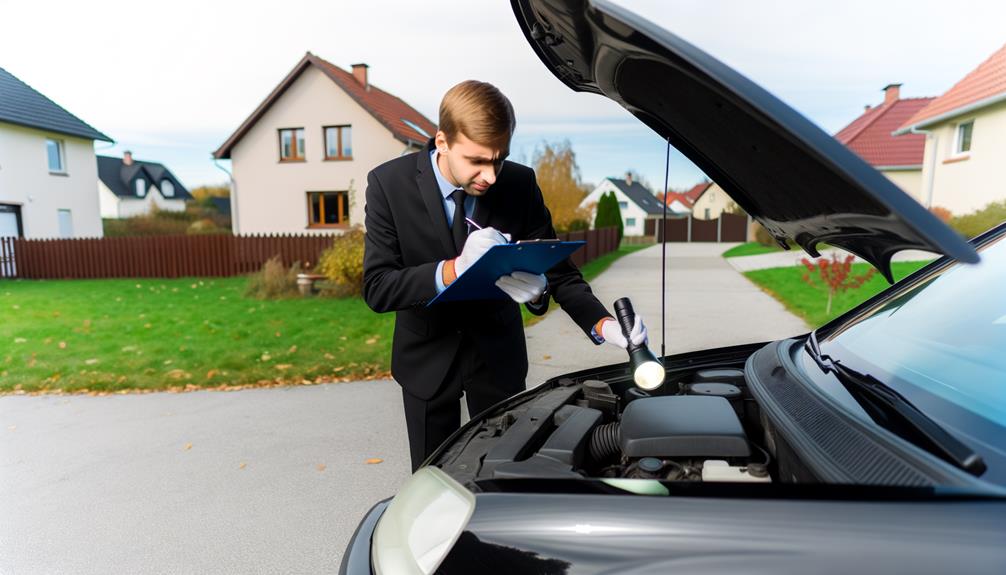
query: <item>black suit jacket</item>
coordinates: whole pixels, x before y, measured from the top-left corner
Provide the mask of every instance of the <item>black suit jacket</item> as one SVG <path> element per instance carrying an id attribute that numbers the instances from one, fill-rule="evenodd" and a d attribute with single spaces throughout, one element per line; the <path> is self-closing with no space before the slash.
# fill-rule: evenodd
<path id="1" fill-rule="evenodd" d="M 433 396 L 441 385 L 463 338 L 469 338 L 485 360 L 495 381 L 524 382 L 528 366 L 522 320 L 518 305 L 510 300 L 475 301 L 438 304 L 427 308 L 426 303 L 437 295 L 435 275 L 438 263 L 457 256 L 430 156 L 432 141 L 427 149 L 386 162 L 369 172 L 366 194 L 366 229 L 363 298 L 375 312 L 397 311 L 392 350 L 392 375 L 410 394 L 425 400 Z M 490 226 L 512 235 L 513 240 L 555 237 L 555 232 L 532 169 L 506 160 L 493 186 L 477 200 L 472 218 L 482 226 Z M 609 314 L 593 294 L 577 268 L 567 259 L 547 273 L 549 292 L 588 336 L 595 322 Z M 546 303 L 533 311 L 541 314 L 547 307 Z"/>

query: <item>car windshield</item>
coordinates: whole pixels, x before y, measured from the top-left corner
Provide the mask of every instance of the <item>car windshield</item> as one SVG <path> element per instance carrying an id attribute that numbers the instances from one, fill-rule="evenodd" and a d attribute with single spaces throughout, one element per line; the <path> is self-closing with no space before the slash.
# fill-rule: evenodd
<path id="1" fill-rule="evenodd" d="M 1006 242 L 999 238 L 981 250 L 981 262 L 974 265 L 956 264 L 892 299 L 884 301 L 857 320 L 840 328 L 821 342 L 822 350 L 846 364 L 854 364 L 907 395 L 922 409 L 945 402 L 1001 426 L 1006 426 Z"/>

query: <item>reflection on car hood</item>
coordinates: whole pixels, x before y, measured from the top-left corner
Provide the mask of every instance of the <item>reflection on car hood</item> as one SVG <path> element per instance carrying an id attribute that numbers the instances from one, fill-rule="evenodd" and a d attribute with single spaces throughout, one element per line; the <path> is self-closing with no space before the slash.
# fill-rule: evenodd
<path id="1" fill-rule="evenodd" d="M 614 100 L 675 146 L 719 185 L 778 240 L 792 239 L 814 257 L 819 255 L 815 247 L 822 242 L 841 247 L 872 263 L 891 281 L 890 259 L 896 251 L 912 248 L 940 253 L 968 262 L 978 262 L 978 254 L 962 238 L 861 159 L 787 105 L 735 71 L 680 38 L 628 10 L 604 0 L 511 0 L 515 15 L 529 43 L 549 70 L 573 90 L 600 94 Z"/>

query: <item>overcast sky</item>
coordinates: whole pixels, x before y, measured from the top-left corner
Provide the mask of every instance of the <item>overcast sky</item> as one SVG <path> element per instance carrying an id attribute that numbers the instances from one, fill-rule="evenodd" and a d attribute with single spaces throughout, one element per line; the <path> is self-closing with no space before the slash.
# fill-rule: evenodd
<path id="1" fill-rule="evenodd" d="M 600 96 L 572 93 L 546 70 L 523 39 L 507 1 L 321 1 L 287 0 L 262 11 L 259 3 L 210 0 L 106 2 L 0 0 L 0 65 L 117 142 L 114 146 L 97 142 L 98 154 L 116 155 L 129 148 L 136 158 L 164 162 L 189 187 L 226 181 L 226 175 L 214 167 L 209 154 L 225 140 L 309 50 L 345 69 L 357 62 L 369 63 L 370 82 L 404 99 L 435 122 L 440 96 L 455 83 L 471 77 L 494 83 L 512 99 L 519 119 L 511 156 L 529 161 L 540 142 L 571 140 L 585 181 L 594 182 L 635 169 L 656 187 L 663 181 L 665 144 L 620 107 Z M 884 84 L 902 82 L 902 97 L 940 95 L 1006 42 L 1006 1 L 805 1 L 620 0 L 629 6 L 743 73 L 832 134 L 860 114 L 865 104 L 878 104 Z M 704 175 L 677 153 L 671 163 L 671 186 L 682 187 L 699 181 Z"/>

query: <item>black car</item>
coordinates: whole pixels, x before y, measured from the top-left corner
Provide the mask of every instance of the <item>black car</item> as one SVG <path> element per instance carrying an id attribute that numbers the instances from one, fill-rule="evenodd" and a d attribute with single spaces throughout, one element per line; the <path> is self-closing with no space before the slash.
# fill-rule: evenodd
<path id="1" fill-rule="evenodd" d="M 626 10 L 602 0 L 513 0 L 513 9 L 526 38 L 546 66 L 573 90 L 597 93 L 615 100 L 691 159 L 783 244 L 789 239 L 814 256 L 819 242 L 841 247 L 871 262 L 891 281 L 890 256 L 909 247 L 944 256 L 815 332 L 785 340 L 663 357 L 667 383 L 651 393 L 635 387 L 627 363 L 556 377 L 475 417 L 447 440 L 392 500 L 378 503 L 362 521 L 344 557 L 342 573 L 536 573 L 540 574 L 717 572 L 910 573 L 1006 573 L 1006 250 L 1006 224 L 968 243 L 847 149 L 761 88 L 683 40 Z"/>

